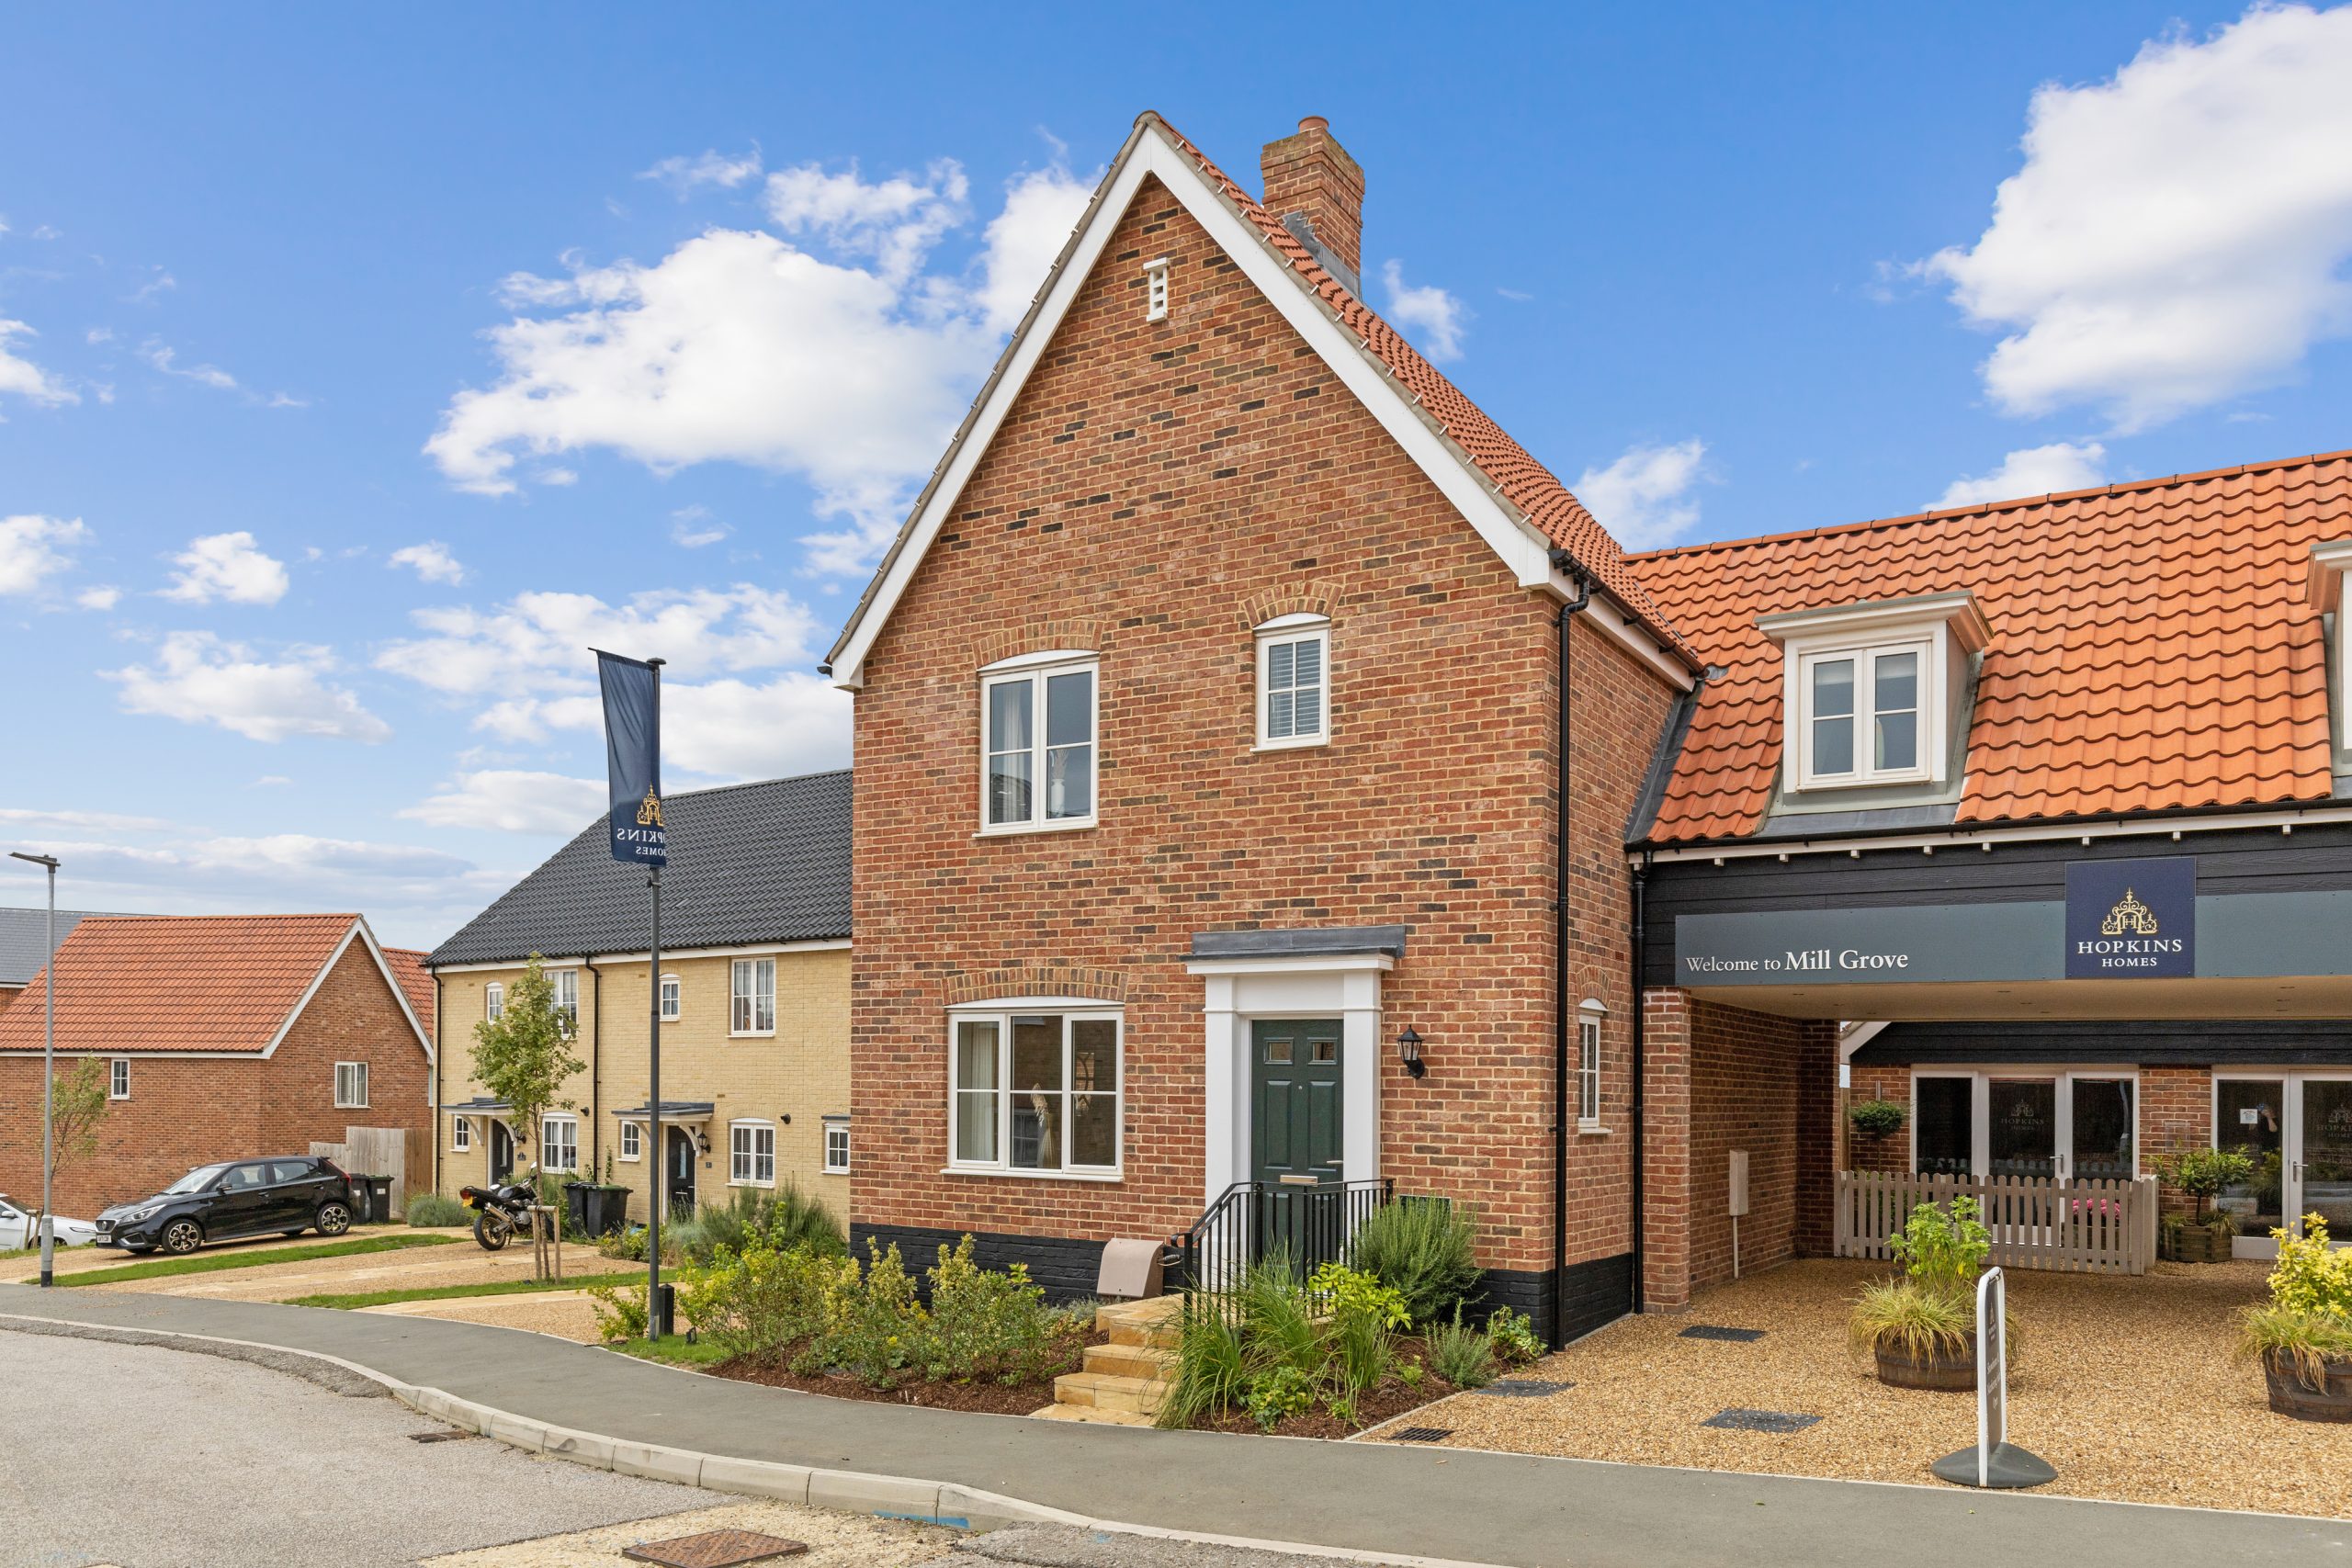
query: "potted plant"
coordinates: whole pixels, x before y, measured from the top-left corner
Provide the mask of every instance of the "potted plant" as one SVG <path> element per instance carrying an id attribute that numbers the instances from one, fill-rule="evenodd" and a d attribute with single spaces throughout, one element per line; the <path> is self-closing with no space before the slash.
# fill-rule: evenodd
<path id="1" fill-rule="evenodd" d="M 1976 1382 L 1975 1284 L 1992 1247 L 1975 1198 L 1954 1198 L 1948 1208 L 1932 1202 L 1918 1204 L 1889 1246 L 1904 1267 L 1902 1277 L 1871 1284 L 1855 1302 L 1849 1319 L 1849 1338 L 1856 1348 L 1872 1353 L 1880 1381 L 1893 1387 L 1973 1392 Z"/>
<path id="2" fill-rule="evenodd" d="M 1893 1134 L 1902 1127 L 1907 1111 L 1901 1102 L 1885 1100 L 1872 1100 L 1856 1102 L 1849 1108 L 1848 1116 L 1850 1128 L 1856 1134 L 1873 1139 L 1880 1139 Z"/>
<path id="3" fill-rule="evenodd" d="M 2210 1201 L 2226 1189 L 2245 1182 L 2254 1171 L 2253 1160 L 2243 1152 L 2215 1148 L 2190 1149 L 2157 1164 L 2165 1179 L 2195 1201 L 2192 1216 L 2167 1216 L 2162 1231 L 2166 1257 L 2183 1262 L 2219 1262 L 2230 1259 L 2233 1227 L 2226 1215 L 2207 1213 Z"/>
<path id="4" fill-rule="evenodd" d="M 2302 1237 L 2292 1237 L 2284 1228 L 2272 1231 L 2279 1246 L 2277 1264 L 2269 1277 L 2270 1301 L 2245 1311 L 2240 1353 L 2259 1359 L 2264 1369 L 2271 1410 L 2303 1420 L 2352 1423 L 2352 1250 L 2331 1250 L 2327 1227 L 2321 1214 L 2304 1215 Z"/>

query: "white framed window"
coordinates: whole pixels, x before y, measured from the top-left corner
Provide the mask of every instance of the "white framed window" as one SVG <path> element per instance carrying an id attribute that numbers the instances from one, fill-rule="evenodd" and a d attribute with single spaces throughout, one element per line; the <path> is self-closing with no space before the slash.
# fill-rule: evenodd
<path id="1" fill-rule="evenodd" d="M 110 1061 L 108 1099 L 112 1100 L 126 1100 L 130 1098 L 130 1065 L 128 1059 L 115 1058 Z"/>
<path id="2" fill-rule="evenodd" d="M 774 1186 L 775 1179 L 775 1127 L 765 1122 L 734 1122 L 729 1128 L 730 1159 L 729 1182 L 733 1185 Z"/>
<path id="3" fill-rule="evenodd" d="M 1601 1010 L 1594 1004 L 1587 1003 L 1579 1015 L 1577 1025 L 1577 1118 L 1580 1131 L 1595 1132 L 1601 1131 L 1602 1023 Z"/>
<path id="4" fill-rule="evenodd" d="M 1260 749 L 1280 749 L 1326 744 L 1329 736 L 1329 624 L 1323 616 L 1302 614 L 1281 616 L 1257 628 L 1257 744 Z"/>
<path id="5" fill-rule="evenodd" d="M 1169 313 L 1169 259 L 1162 257 L 1146 264 L 1144 269 L 1147 297 L 1147 321 L 1165 321 Z"/>
<path id="6" fill-rule="evenodd" d="M 368 1064 L 362 1062 L 336 1062 L 334 1071 L 334 1105 L 337 1108 L 367 1108 L 368 1104 Z"/>
<path id="7" fill-rule="evenodd" d="M 504 1005 L 504 986 L 498 982 L 490 982 L 484 987 L 484 1010 L 486 1021 L 496 1022 L 503 1015 Z"/>
<path id="8" fill-rule="evenodd" d="M 1800 739 L 1800 788 L 1917 782 L 1929 778 L 1923 716 L 1926 678 L 1933 660 L 1930 644 L 1924 640 L 1801 655 L 1798 664 L 1802 715 Z"/>
<path id="9" fill-rule="evenodd" d="M 624 1162 L 636 1162 L 642 1158 L 644 1128 L 639 1122 L 625 1121 L 620 1123 L 618 1157 Z"/>
<path id="10" fill-rule="evenodd" d="M 679 976 L 669 973 L 660 977 L 659 1006 L 660 1018 L 665 1022 L 678 1021 L 682 1012 L 682 983 Z"/>
<path id="11" fill-rule="evenodd" d="M 569 1115 L 549 1115 L 543 1118 L 541 1128 L 541 1164 L 543 1169 L 550 1171 L 576 1171 L 578 1168 L 578 1123 L 576 1118 Z"/>
<path id="12" fill-rule="evenodd" d="M 578 971 L 574 969 L 547 970 L 547 977 L 552 985 L 554 1006 L 565 1018 L 571 1030 L 576 1032 L 578 1021 Z"/>
<path id="13" fill-rule="evenodd" d="M 846 1117 L 828 1116 L 823 1122 L 823 1149 L 822 1170 L 830 1174 L 844 1174 L 850 1170 L 850 1123 Z"/>
<path id="14" fill-rule="evenodd" d="M 738 959 L 731 963 L 731 994 L 730 1033 L 734 1035 L 773 1035 L 775 1029 L 775 961 L 772 958 Z"/>
<path id="15" fill-rule="evenodd" d="M 472 1145 L 472 1127 L 470 1118 L 464 1116 L 458 1116 L 453 1119 L 451 1147 L 457 1152 L 469 1152 Z"/>
<path id="16" fill-rule="evenodd" d="M 949 1168 L 1022 1174 L 1116 1176 L 1121 1167 L 1123 1121 L 1122 1013 L 1116 1010 L 959 1010 L 950 1017 Z"/>
<path id="17" fill-rule="evenodd" d="M 1099 671 L 1091 654 L 1046 654 L 1007 660 L 984 671 L 981 686 L 981 831 L 1002 832 L 1087 828 L 1096 822 L 1096 751 Z"/>

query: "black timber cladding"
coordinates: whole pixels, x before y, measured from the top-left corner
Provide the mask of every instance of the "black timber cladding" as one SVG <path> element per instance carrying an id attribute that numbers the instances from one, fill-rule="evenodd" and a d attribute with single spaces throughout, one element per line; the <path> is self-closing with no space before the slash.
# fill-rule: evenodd
<path id="1" fill-rule="evenodd" d="M 2352 1061 L 2352 1026 L 2330 1021 L 2266 1020 L 2050 1021 L 2011 1020 L 1891 1023 L 1852 1055 L 1855 1066 L 1932 1066 L 1954 1064 L 2058 1064 L 2202 1066 L 2335 1065 Z"/>
<path id="2" fill-rule="evenodd" d="M 852 774 L 846 770 L 670 795 L 662 802 L 671 859 L 662 879 L 663 947 L 680 949 L 847 938 L 851 933 Z M 650 937 L 646 873 L 611 860 L 601 814 L 568 844 L 432 953 L 428 965 L 521 961 L 535 952 L 552 958 L 645 952 Z"/>
<path id="3" fill-rule="evenodd" d="M 1676 986 L 1676 917 L 1693 914 L 2064 901 L 2067 864 L 2086 861 L 2188 855 L 2196 858 L 2199 896 L 2352 890 L 2352 825 L 2307 824 L 2287 836 L 2274 828 L 2185 831 L 2177 842 L 2165 831 L 2094 838 L 2086 846 L 2076 837 L 1998 842 L 1989 852 L 1962 839 L 1939 846 L 1932 855 L 1917 849 L 1790 851 L 1786 863 L 1770 854 L 1728 856 L 1720 867 L 1705 857 L 1658 863 L 1651 866 L 1645 889 L 1644 983 L 1647 988 Z"/>

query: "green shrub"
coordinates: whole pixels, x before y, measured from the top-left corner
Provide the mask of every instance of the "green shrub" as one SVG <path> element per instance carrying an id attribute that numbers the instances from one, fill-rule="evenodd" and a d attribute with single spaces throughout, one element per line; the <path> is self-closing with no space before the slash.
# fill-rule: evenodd
<path id="1" fill-rule="evenodd" d="M 1849 1314 L 1849 1338 L 1858 1350 L 1873 1353 L 1882 1348 L 1918 1360 L 1928 1360 L 1939 1354 L 1956 1356 L 1966 1354 L 1976 1321 L 1973 1305 L 1963 1293 L 1906 1279 L 1877 1281 L 1866 1286 Z"/>
<path id="2" fill-rule="evenodd" d="M 1898 1131 L 1905 1120 L 1906 1109 L 1901 1102 L 1883 1100 L 1873 1100 L 1856 1102 L 1849 1106 L 1848 1114 L 1850 1129 L 1859 1135 L 1873 1138 L 1883 1138 Z"/>
<path id="3" fill-rule="evenodd" d="M 1474 1258 L 1476 1227 L 1472 1213 L 1437 1199 L 1406 1198 L 1381 1206 L 1361 1224 L 1351 1245 L 1349 1264 L 1403 1294 L 1411 1323 L 1423 1327 L 1441 1321 L 1477 1288 L 1482 1274 Z"/>
<path id="4" fill-rule="evenodd" d="M 1917 1205 L 1900 1233 L 1890 1238 L 1891 1251 L 1904 1266 L 1905 1278 L 1928 1292 L 1965 1296 L 1972 1292 L 1992 1247 L 1989 1234 L 1980 1220 L 1980 1205 L 1975 1198 L 1964 1196 L 1953 1198 L 1948 1210 L 1933 1201 Z"/>
<path id="5" fill-rule="evenodd" d="M 1376 1385 L 1393 1366 L 1395 1333 L 1409 1321 L 1402 1294 L 1368 1275 L 1338 1264 L 1326 1264 L 1317 1269 L 1308 1284 L 1309 1295 L 1321 1305 L 1327 1316 L 1328 1375 L 1340 1390 L 1333 1402 L 1335 1408 L 1342 1399 L 1351 1406 L 1355 1395 Z"/>
<path id="6" fill-rule="evenodd" d="M 845 1256 L 848 1250 L 841 1230 L 822 1203 L 788 1182 L 773 1193 L 745 1187 L 733 1190 L 727 1203 L 704 1206 L 692 1219 L 665 1227 L 665 1255 L 675 1246 L 676 1255 L 691 1261 L 705 1261 L 722 1247 L 740 1254 L 756 1236 L 781 1249 L 804 1242 L 818 1251 Z"/>
<path id="7" fill-rule="evenodd" d="M 1283 1418 L 1306 1413 L 1315 1404 L 1317 1388 L 1316 1378 L 1292 1364 L 1280 1364 L 1268 1368 L 1250 1380 L 1245 1406 L 1262 1431 L 1272 1432 Z"/>
<path id="8" fill-rule="evenodd" d="M 680 1306 L 699 1335 L 732 1356 L 768 1355 L 820 1333 L 826 1325 L 829 1303 L 844 1259 L 836 1259 L 802 1246 L 780 1250 L 757 1237 L 741 1255 L 721 1248 L 706 1266 L 686 1266 L 678 1280 Z"/>
<path id="9" fill-rule="evenodd" d="M 1496 1353 L 1493 1338 L 1485 1329 L 1463 1324 L 1458 1307 L 1453 1322 L 1433 1326 L 1426 1337 L 1430 1369 L 1458 1388 L 1476 1389 L 1495 1381 Z"/>
<path id="10" fill-rule="evenodd" d="M 2254 1172 L 2254 1161 L 2247 1154 L 2235 1150 L 2206 1148 L 2187 1150 L 2156 1163 L 2162 1175 L 2177 1188 L 2194 1198 L 2196 1213 L 2200 1222 L 2210 1201 L 2224 1190 L 2246 1180 Z"/>
<path id="11" fill-rule="evenodd" d="M 937 1265 L 926 1273 L 930 1288 L 929 1317 L 920 1325 L 923 1371 L 932 1380 L 993 1381 L 1010 1384 L 1037 1381 L 1066 1364 L 1082 1346 L 1085 1319 L 1046 1308 L 1042 1287 L 1032 1281 L 1023 1264 L 1002 1272 L 981 1269 L 973 1261 L 973 1238 L 966 1235 L 955 1248 L 940 1246 Z"/>
<path id="12" fill-rule="evenodd" d="M 601 1339 L 608 1342 L 645 1337 L 649 1325 L 646 1286 L 640 1283 L 621 1286 L 595 1285 L 587 1288 Z"/>
<path id="13" fill-rule="evenodd" d="M 1156 1420 L 1163 1427 L 1186 1427 L 1246 1400 L 1250 1385 L 1248 1357 L 1241 1327 L 1216 1314 L 1202 1311 L 1187 1314 L 1180 1334 L 1176 1371 Z"/>
<path id="14" fill-rule="evenodd" d="M 1487 1327 L 1498 1359 L 1508 1364 L 1524 1364 L 1534 1361 L 1544 1353 L 1545 1345 L 1534 1327 L 1531 1317 L 1504 1307 L 1497 1310 L 1489 1318 Z"/>
<path id="15" fill-rule="evenodd" d="M 472 1213 L 460 1201 L 435 1193 L 425 1193 L 410 1198 L 406 1205 L 405 1221 L 412 1227 L 442 1227 L 466 1225 L 471 1223 Z"/>

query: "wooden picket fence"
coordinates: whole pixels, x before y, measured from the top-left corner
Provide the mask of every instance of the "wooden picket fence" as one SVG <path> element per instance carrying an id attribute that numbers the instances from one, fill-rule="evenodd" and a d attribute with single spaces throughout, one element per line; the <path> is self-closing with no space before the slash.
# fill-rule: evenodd
<path id="1" fill-rule="evenodd" d="M 1889 1242 L 1917 1204 L 1975 1198 L 1992 1238 L 1991 1263 L 2006 1268 L 2142 1275 L 2157 1257 L 2158 1187 L 2154 1177 L 2120 1180 L 1996 1177 L 1989 1179 L 1848 1171 L 1836 1175 L 1835 1252 L 1839 1257 L 1887 1259 L 1893 1257 Z"/>
<path id="2" fill-rule="evenodd" d="M 309 1152 L 314 1156 L 329 1158 L 352 1176 L 386 1176 L 391 1179 L 389 1199 L 392 1216 L 396 1218 L 405 1215 L 406 1129 L 349 1126 L 344 1143 L 311 1142 Z"/>

